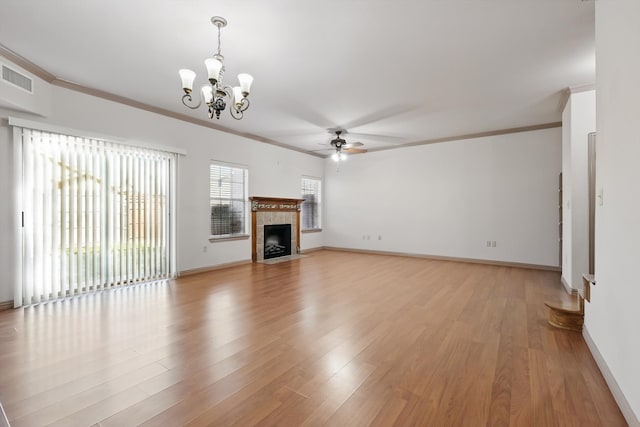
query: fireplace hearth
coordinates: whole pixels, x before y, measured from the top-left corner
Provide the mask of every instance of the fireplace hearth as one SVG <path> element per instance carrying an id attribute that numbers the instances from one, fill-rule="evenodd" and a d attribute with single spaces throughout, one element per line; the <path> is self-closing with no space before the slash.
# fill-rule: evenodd
<path id="1" fill-rule="evenodd" d="M 264 225 L 264 251 L 263 258 L 268 259 L 291 255 L 291 224 L 274 224 L 272 225 Z"/>

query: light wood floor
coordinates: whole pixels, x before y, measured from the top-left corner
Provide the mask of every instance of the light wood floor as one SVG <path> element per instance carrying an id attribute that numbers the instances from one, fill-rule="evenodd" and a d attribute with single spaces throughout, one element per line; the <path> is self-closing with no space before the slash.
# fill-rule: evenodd
<path id="1" fill-rule="evenodd" d="M 408 426 L 431 425 L 617 426 L 626 424 L 580 334 L 553 329 L 547 325 L 544 300 L 562 293 L 558 273 L 512 268 L 377 255 L 319 251 L 304 259 L 273 265 L 245 265 L 184 278 L 166 283 L 148 284 L 20 310 L 0 312 L 0 399 L 13 426 L 99 426 L 260 425 Z"/>

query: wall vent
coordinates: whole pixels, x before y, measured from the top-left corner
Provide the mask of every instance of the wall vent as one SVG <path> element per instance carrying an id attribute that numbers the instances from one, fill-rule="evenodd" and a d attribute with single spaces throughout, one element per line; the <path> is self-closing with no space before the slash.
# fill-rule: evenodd
<path id="1" fill-rule="evenodd" d="M 32 79 L 2 64 L 2 80 L 7 82 L 29 92 L 29 93 L 33 93 L 33 83 Z"/>

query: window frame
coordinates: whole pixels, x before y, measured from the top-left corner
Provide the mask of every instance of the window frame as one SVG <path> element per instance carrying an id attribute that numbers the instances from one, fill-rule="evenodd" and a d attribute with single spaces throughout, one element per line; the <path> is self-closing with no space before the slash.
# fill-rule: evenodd
<path id="1" fill-rule="evenodd" d="M 249 169 L 247 165 L 214 160 L 210 160 L 209 165 L 209 236 L 208 238 L 210 242 L 216 242 L 234 240 L 245 239 L 249 238 L 249 221 L 250 217 L 248 189 L 249 181 Z M 242 230 L 236 233 L 216 234 L 212 234 L 213 228 L 212 219 L 213 217 L 212 210 L 214 206 L 212 194 L 212 179 L 213 167 L 218 167 L 235 169 L 243 171 L 243 196 L 242 203 L 243 209 Z M 236 198 L 231 194 L 228 199 L 219 198 L 219 200 L 228 200 L 230 206 L 235 201 L 240 201 L 240 199 Z"/>
<path id="2" fill-rule="evenodd" d="M 300 224 L 302 234 L 303 233 L 319 232 L 322 231 L 322 179 L 318 177 L 302 175 L 300 180 L 301 188 L 301 198 L 305 198 L 305 190 L 304 181 L 307 180 L 317 182 L 317 191 L 313 193 L 317 199 L 313 204 L 316 208 L 315 209 L 316 218 L 315 227 L 305 228 L 305 219 L 304 212 L 306 200 L 302 203 L 301 219 Z"/>

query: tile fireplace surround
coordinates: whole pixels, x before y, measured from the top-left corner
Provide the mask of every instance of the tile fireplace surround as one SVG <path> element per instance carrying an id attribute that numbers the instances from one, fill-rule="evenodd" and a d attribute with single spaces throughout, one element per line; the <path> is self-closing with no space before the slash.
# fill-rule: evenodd
<path id="1" fill-rule="evenodd" d="M 252 226 L 251 232 L 252 240 L 252 261 L 255 262 L 264 260 L 264 226 L 278 224 L 291 224 L 291 242 L 292 254 L 300 254 L 300 217 L 301 205 L 304 200 L 300 199 L 268 197 L 254 197 L 249 198 L 251 202 Z"/>

